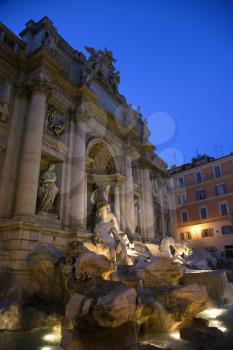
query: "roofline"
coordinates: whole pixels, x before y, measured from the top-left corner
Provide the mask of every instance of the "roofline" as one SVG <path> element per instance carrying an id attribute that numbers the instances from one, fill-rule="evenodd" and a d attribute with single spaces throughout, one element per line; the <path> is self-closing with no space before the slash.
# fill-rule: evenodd
<path id="1" fill-rule="evenodd" d="M 23 46 L 25 46 L 26 45 L 24 41 L 20 38 L 12 31 L 1 22 L 0 23 L 0 29 L 3 29 L 5 31 L 17 41 L 17 43 Z"/>
<path id="2" fill-rule="evenodd" d="M 192 172 L 196 169 L 201 168 L 203 168 L 209 164 L 215 163 L 215 162 L 217 163 L 222 160 L 228 158 L 233 158 L 233 153 L 215 159 L 207 162 L 203 164 L 194 166 L 192 168 L 183 170 L 177 171 L 177 173 L 173 174 L 171 172 L 179 167 L 177 167 L 173 169 L 169 169 L 168 171 L 171 177 L 174 177 L 182 173 L 182 174 L 185 173 Z M 186 165 L 190 165 L 193 163 L 186 163 L 180 166 L 180 167 Z"/>

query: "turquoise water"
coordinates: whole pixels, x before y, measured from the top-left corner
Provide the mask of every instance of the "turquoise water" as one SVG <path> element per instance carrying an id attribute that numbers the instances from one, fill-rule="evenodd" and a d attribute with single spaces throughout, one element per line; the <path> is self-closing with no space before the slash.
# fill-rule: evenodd
<path id="1" fill-rule="evenodd" d="M 55 339 L 49 340 L 51 341 L 46 340 L 46 336 L 53 334 L 53 330 L 50 328 L 42 328 L 27 332 L 4 332 L 0 333 L 0 350 L 63 350 L 59 345 L 60 340 Z"/>

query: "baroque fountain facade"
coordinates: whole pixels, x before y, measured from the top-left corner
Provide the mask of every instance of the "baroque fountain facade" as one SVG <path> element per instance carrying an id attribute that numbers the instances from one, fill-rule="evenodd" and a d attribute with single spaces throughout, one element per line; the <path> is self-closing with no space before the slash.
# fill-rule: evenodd
<path id="1" fill-rule="evenodd" d="M 142 115 L 139 108 L 133 108 L 118 91 L 120 76 L 111 51 L 87 48 L 88 58 L 81 52 L 75 50 L 60 36 L 50 20 L 46 17 L 36 23 L 30 20 L 20 35 L 21 40 L 1 24 L 0 30 L 1 38 L 1 51 L 0 72 L 1 76 L 0 149 L 0 271 L 2 283 L 0 293 L 1 302 L 0 330 L 26 330 L 38 327 L 62 324 L 62 347 L 68 350 L 139 349 L 138 336 L 159 332 L 172 332 L 191 325 L 195 315 L 204 310 L 208 301 L 207 291 L 184 272 L 186 263 L 183 256 L 191 254 L 185 246 L 176 244 L 171 237 L 173 224 L 172 211 L 173 206 L 166 165 L 154 152 L 155 148 L 149 141 L 150 133 L 146 119 Z"/>

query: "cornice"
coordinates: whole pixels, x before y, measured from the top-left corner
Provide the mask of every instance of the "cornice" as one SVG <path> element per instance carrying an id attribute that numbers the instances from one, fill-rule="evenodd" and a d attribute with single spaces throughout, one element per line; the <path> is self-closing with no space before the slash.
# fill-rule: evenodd
<path id="1" fill-rule="evenodd" d="M 62 142 L 53 138 L 47 134 L 44 134 L 43 137 L 43 144 L 49 148 L 50 148 L 55 151 L 63 154 L 66 155 L 68 154 L 68 149 L 66 145 Z"/>

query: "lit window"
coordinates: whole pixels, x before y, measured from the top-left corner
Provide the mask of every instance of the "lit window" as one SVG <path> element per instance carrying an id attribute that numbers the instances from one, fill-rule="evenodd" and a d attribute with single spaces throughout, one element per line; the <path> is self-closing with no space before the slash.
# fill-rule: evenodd
<path id="1" fill-rule="evenodd" d="M 220 213 L 222 216 L 227 215 L 228 215 L 228 207 L 226 203 L 221 203 L 220 206 Z"/>
<path id="2" fill-rule="evenodd" d="M 206 219 L 208 216 L 207 212 L 207 208 L 205 207 L 201 208 L 200 209 L 200 218 L 202 219 Z"/>
<path id="3" fill-rule="evenodd" d="M 201 232 L 202 238 L 210 237 L 214 237 L 214 232 L 213 228 L 208 228 L 210 229 L 202 229 Z"/>
<path id="4" fill-rule="evenodd" d="M 188 212 L 187 211 L 183 211 L 182 214 L 182 220 L 183 222 L 187 222 L 188 220 Z"/>
<path id="5" fill-rule="evenodd" d="M 195 174 L 196 178 L 196 183 L 201 183 L 203 180 L 202 176 L 202 172 L 198 172 Z"/>
<path id="6" fill-rule="evenodd" d="M 206 192 L 203 188 L 203 190 L 196 191 L 196 196 L 197 200 L 202 200 L 206 198 Z"/>
<path id="7" fill-rule="evenodd" d="M 226 225 L 221 227 L 222 233 L 222 235 L 233 234 L 233 226 L 231 225 Z"/>
<path id="8" fill-rule="evenodd" d="M 226 193 L 226 189 L 225 184 L 219 184 L 221 185 L 216 185 L 215 188 L 215 192 L 217 196 L 224 195 Z"/>
<path id="9" fill-rule="evenodd" d="M 221 167 L 222 166 L 218 165 L 214 167 L 214 173 L 216 178 L 219 177 L 221 177 L 222 176 Z"/>

